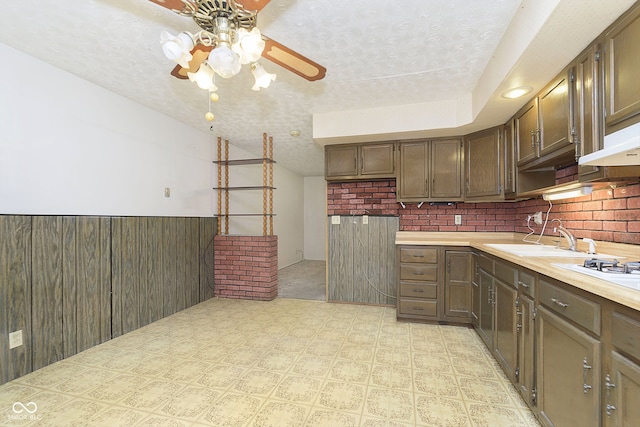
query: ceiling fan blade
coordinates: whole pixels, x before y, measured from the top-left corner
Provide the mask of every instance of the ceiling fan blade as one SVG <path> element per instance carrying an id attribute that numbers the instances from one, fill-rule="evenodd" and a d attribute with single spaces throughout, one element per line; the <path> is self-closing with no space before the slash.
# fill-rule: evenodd
<path id="1" fill-rule="evenodd" d="M 168 9 L 172 10 L 176 10 L 180 11 L 184 9 L 184 5 L 182 1 L 183 0 L 149 0 L 152 2 Z"/>
<path id="2" fill-rule="evenodd" d="M 264 8 L 270 1 L 271 0 L 235 0 L 236 3 L 244 8 L 249 11 L 256 11 L 258 12 Z"/>
<path id="3" fill-rule="evenodd" d="M 184 68 L 178 65 L 171 71 L 171 75 L 180 79 L 188 79 L 187 73 L 190 72 L 195 73 L 203 62 L 207 59 L 209 53 L 212 49 L 212 46 L 207 46 L 197 45 L 191 52 L 193 59 L 189 63 L 189 68 Z"/>
<path id="4" fill-rule="evenodd" d="M 281 44 L 275 41 L 263 36 L 266 44 L 261 56 L 267 59 L 310 81 L 315 81 L 324 78 L 326 73 L 326 68 Z"/>

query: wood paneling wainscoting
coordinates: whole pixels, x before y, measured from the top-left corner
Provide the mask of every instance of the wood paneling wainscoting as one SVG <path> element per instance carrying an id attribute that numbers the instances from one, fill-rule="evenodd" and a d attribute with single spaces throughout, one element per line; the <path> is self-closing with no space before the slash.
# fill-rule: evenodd
<path id="1" fill-rule="evenodd" d="M 4 383 L 213 297 L 214 293 L 214 264 L 213 239 L 217 229 L 216 218 L 174 217 L 112 217 L 0 215 L 0 384 Z M 24 345 L 9 349 L 9 333 L 22 330 Z"/>
<path id="2" fill-rule="evenodd" d="M 367 216 L 367 223 L 363 225 L 363 216 L 339 216 L 339 224 L 332 223 L 332 217 L 328 217 L 327 299 L 333 302 L 348 302 L 381 305 L 396 305 L 396 266 L 395 235 L 399 228 L 399 218 L 390 216 Z"/>

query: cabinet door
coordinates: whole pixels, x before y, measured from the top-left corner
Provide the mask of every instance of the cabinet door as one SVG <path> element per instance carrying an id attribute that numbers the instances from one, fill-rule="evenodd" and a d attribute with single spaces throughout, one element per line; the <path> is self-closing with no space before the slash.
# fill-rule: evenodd
<path id="1" fill-rule="evenodd" d="M 519 321 L 517 329 L 518 333 L 518 388 L 525 402 L 533 406 L 535 403 L 533 399 L 535 364 L 534 329 L 534 321 L 533 317 L 534 301 L 527 296 L 520 294 L 518 301 Z"/>
<path id="2" fill-rule="evenodd" d="M 518 165 L 524 164 L 538 157 L 538 109 L 537 98 L 534 98 L 519 111 L 514 118 Z"/>
<path id="3" fill-rule="evenodd" d="M 602 78 L 600 57 L 602 52 L 600 43 L 595 43 L 583 52 L 576 61 L 575 95 L 576 99 L 574 112 L 575 116 L 575 141 L 577 153 L 577 158 L 594 152 L 602 148 L 602 129 L 601 86 Z M 597 177 L 602 168 L 596 166 L 579 166 L 579 173 L 581 178 Z"/>
<path id="4" fill-rule="evenodd" d="M 496 128 L 476 133 L 468 136 L 465 143 L 465 157 L 466 171 L 465 199 L 489 196 L 499 196 L 501 193 L 501 161 L 502 159 L 500 147 L 500 128 Z"/>
<path id="5" fill-rule="evenodd" d="M 325 146 L 325 178 L 346 177 L 356 177 L 358 174 L 358 145 L 337 145 L 335 146 Z"/>
<path id="6" fill-rule="evenodd" d="M 615 351 L 611 353 L 611 375 L 605 378 L 605 408 L 606 413 L 605 418 L 607 426 L 612 426 L 619 427 L 636 425 L 640 420 L 640 366 Z"/>
<path id="7" fill-rule="evenodd" d="M 431 149 L 430 153 L 431 167 L 431 185 L 430 198 L 451 201 L 462 198 L 462 176 L 463 166 L 462 141 L 458 139 L 452 140 L 437 140 L 431 141 Z"/>
<path id="8" fill-rule="evenodd" d="M 445 288 L 445 316 L 464 320 L 469 319 L 470 315 L 471 297 L 471 252 L 451 251 L 447 250 L 445 254 L 446 265 Z"/>
<path id="9" fill-rule="evenodd" d="M 493 307 L 494 303 L 493 294 L 493 278 L 485 271 L 480 269 L 478 276 L 479 296 L 479 312 L 478 327 L 477 331 L 480 336 L 488 347 L 488 348 L 493 349 L 493 338 L 494 322 Z"/>
<path id="10" fill-rule="evenodd" d="M 600 418 L 600 342 L 584 332 L 543 307 L 538 307 L 537 339 L 537 377 L 538 405 L 541 421 L 548 426 L 578 426 L 598 425 Z"/>
<path id="11" fill-rule="evenodd" d="M 394 163 L 395 144 L 391 143 L 384 143 L 382 144 L 366 144 L 360 146 L 361 152 L 361 175 L 364 177 L 375 175 L 384 175 L 393 176 L 394 172 Z"/>
<path id="12" fill-rule="evenodd" d="M 504 192 L 505 196 L 509 195 L 513 195 L 517 192 L 516 181 L 517 176 L 516 169 L 514 127 L 513 122 L 511 119 L 504 127 L 502 135 L 503 135 L 503 146 L 504 168 Z"/>
<path id="13" fill-rule="evenodd" d="M 498 361 L 509 378 L 515 383 L 517 360 L 517 325 L 516 304 L 517 290 L 499 280 L 494 280 L 494 308 L 495 316 L 494 353 Z"/>
<path id="14" fill-rule="evenodd" d="M 572 91 L 570 89 L 570 76 L 572 69 L 564 72 L 543 90 L 538 99 L 540 139 L 539 155 L 543 156 L 562 148 L 571 146 L 572 142 L 570 138 L 572 122 L 570 114 L 570 104 Z"/>
<path id="15" fill-rule="evenodd" d="M 605 72 L 606 112 L 606 134 L 625 126 L 639 121 L 640 107 L 640 78 L 638 78 L 638 70 L 640 70 L 640 56 L 638 52 L 640 41 L 640 6 L 622 19 L 605 34 Z"/>
<path id="16" fill-rule="evenodd" d="M 474 254 L 473 259 L 473 277 L 471 289 L 472 289 L 472 296 L 471 311 L 470 315 L 472 324 L 477 331 L 479 328 L 480 301 L 480 289 L 479 285 L 480 281 L 480 271 L 479 266 L 477 263 L 477 259 L 478 255 Z"/>
<path id="17" fill-rule="evenodd" d="M 398 193 L 400 199 L 420 198 L 424 198 L 428 197 L 428 159 L 429 155 L 428 150 L 428 141 L 405 143 L 400 144 L 400 173 L 398 179 Z"/>

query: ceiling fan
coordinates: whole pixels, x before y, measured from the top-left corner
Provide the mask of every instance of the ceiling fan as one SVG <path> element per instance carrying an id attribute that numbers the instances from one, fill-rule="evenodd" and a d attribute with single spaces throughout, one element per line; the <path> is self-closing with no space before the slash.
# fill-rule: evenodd
<path id="1" fill-rule="evenodd" d="M 242 56 L 242 52 L 236 49 L 241 43 L 249 52 L 249 58 L 241 58 L 242 63 L 252 63 L 251 68 L 256 78 L 255 91 L 258 84 L 258 74 L 275 79 L 275 75 L 267 74 L 256 61 L 260 55 L 309 81 L 321 80 L 326 75 L 326 68 L 295 51 L 261 34 L 256 26 L 257 13 L 267 5 L 270 0 L 149 0 L 152 2 L 169 9 L 182 16 L 191 17 L 202 30 L 195 35 L 185 32 L 175 37 L 163 31 L 163 42 L 169 41 L 170 48 L 175 50 L 164 53 L 179 63 L 170 74 L 181 79 L 193 78 L 199 70 L 210 67 L 200 67 L 204 63 L 208 63 L 215 72 L 223 77 L 229 77 L 239 71 L 240 65 L 229 65 L 231 48 Z M 221 52 L 218 59 L 213 58 L 213 50 Z M 231 67 L 226 73 L 219 70 L 226 67 Z M 211 63 L 219 61 L 219 69 Z M 176 52 L 176 46 L 180 46 L 181 51 Z M 227 56 L 221 54 L 226 51 Z"/>

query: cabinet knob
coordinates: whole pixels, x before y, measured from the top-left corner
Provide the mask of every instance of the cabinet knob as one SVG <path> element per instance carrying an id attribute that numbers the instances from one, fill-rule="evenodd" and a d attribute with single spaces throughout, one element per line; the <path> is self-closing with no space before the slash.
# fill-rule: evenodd
<path id="1" fill-rule="evenodd" d="M 570 305 L 568 304 L 563 302 L 555 298 L 551 298 L 551 301 L 557 305 L 563 308 L 566 308 Z"/>

